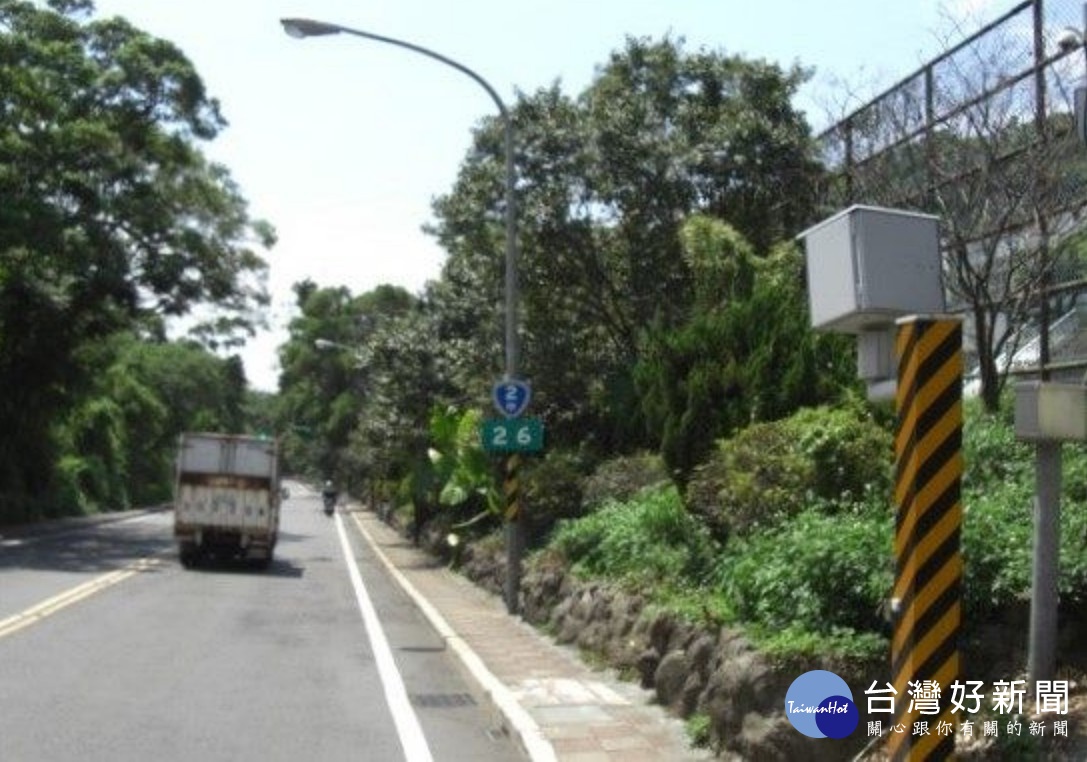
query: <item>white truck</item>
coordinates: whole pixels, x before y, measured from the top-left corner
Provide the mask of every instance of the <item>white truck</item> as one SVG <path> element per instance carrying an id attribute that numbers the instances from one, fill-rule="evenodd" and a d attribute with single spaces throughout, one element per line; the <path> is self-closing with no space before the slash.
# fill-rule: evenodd
<path id="1" fill-rule="evenodd" d="M 263 565 L 271 563 L 278 534 L 280 503 L 277 442 L 270 438 L 209 433 L 185 433 L 180 436 L 174 506 L 174 534 L 178 542 L 180 562 L 188 568 L 204 557 L 241 558 Z"/>

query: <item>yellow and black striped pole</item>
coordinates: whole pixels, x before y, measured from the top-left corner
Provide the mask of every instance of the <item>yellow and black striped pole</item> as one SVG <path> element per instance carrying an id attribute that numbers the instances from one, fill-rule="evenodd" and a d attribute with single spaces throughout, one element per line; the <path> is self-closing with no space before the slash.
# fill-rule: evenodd
<path id="1" fill-rule="evenodd" d="M 898 370 L 896 401 L 898 424 L 895 441 L 897 510 L 895 536 L 896 572 L 893 595 L 895 618 L 891 654 L 893 683 L 896 693 L 894 728 L 889 735 L 889 749 L 893 760 L 943 760 L 952 756 L 957 729 L 949 700 L 951 683 L 960 678 L 961 589 L 963 564 L 960 547 L 962 516 L 961 490 L 962 468 L 962 321 L 948 317 L 915 316 L 899 320 L 896 347 Z M 933 687 L 939 691 L 938 713 L 930 699 Z"/>
<path id="2" fill-rule="evenodd" d="M 525 526 L 521 512 L 519 475 L 521 456 L 516 451 L 508 455 L 505 462 L 505 472 L 503 484 L 504 510 L 506 525 L 507 571 L 504 590 L 508 614 L 520 614 L 520 590 L 522 561 L 525 545 Z"/>
<path id="3" fill-rule="evenodd" d="M 503 489 L 505 518 L 509 522 L 515 521 L 520 517 L 519 480 L 520 457 L 518 453 L 512 453 L 506 458 L 505 467 L 506 465 Z"/>

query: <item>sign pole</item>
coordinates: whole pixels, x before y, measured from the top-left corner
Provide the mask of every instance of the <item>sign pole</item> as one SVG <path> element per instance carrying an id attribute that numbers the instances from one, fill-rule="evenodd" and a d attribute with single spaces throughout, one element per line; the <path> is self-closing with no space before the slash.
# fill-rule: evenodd
<path id="1" fill-rule="evenodd" d="M 961 594 L 963 567 L 960 543 L 963 510 L 961 502 L 962 456 L 962 324 L 958 318 L 915 316 L 899 319 L 896 346 L 898 361 L 896 404 L 898 422 L 895 442 L 897 515 L 894 541 L 896 570 L 892 602 L 894 621 L 891 654 L 891 672 L 896 695 L 894 726 L 905 728 L 889 734 L 889 749 L 892 760 L 945 760 L 954 752 L 954 733 L 942 735 L 930 729 L 942 723 L 956 723 L 947 696 L 951 683 L 960 679 Z M 939 686 L 939 715 L 922 716 L 918 710 L 910 711 L 918 690 Z M 913 735 L 916 721 L 929 721 L 929 734 Z"/>
<path id="2" fill-rule="evenodd" d="M 504 595 L 508 614 L 515 615 L 520 613 L 520 586 L 527 529 L 520 505 L 519 470 L 521 459 L 517 451 L 507 453 L 505 460 L 503 487 L 507 559 Z M 493 402 L 500 413 L 507 419 L 501 429 L 501 445 L 505 448 L 520 445 L 515 433 L 512 440 L 508 433 L 514 428 L 519 433 L 524 430 L 517 425 L 522 421 L 520 417 L 527 408 L 531 399 L 531 387 L 524 381 L 508 376 L 494 386 L 492 393 Z M 484 447 L 494 446 L 493 439 L 484 433 Z"/>

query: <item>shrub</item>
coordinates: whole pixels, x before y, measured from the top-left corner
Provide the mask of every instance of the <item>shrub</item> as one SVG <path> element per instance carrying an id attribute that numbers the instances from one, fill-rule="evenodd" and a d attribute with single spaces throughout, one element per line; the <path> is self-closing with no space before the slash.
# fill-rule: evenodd
<path id="1" fill-rule="evenodd" d="M 878 631 L 881 627 L 881 605 L 889 593 L 893 578 L 892 534 L 894 521 L 886 511 L 881 516 L 873 509 L 830 515 L 810 507 L 780 526 L 762 529 L 741 540 L 733 540 L 718 566 L 717 579 L 741 620 L 772 629 L 799 627 L 807 632 L 828 633 L 844 629 Z"/>
<path id="2" fill-rule="evenodd" d="M 963 448 L 964 466 L 964 487 L 981 490 L 1002 487 L 1010 481 L 1028 484 L 1033 482 L 1032 454 L 1033 448 L 1028 444 L 1016 439 L 1012 421 L 1000 415 L 986 413 L 977 401 L 967 399 L 964 409 Z"/>
<path id="3" fill-rule="evenodd" d="M 823 407 L 805 409 L 781 421 L 752 425 L 732 438 L 721 442 L 713 456 L 696 470 L 685 495 L 689 509 L 703 518 L 719 541 L 734 533 L 742 535 L 760 526 L 774 526 L 816 500 L 828 508 L 864 499 L 870 493 L 890 494 L 892 486 L 892 435 L 858 409 L 833 409 Z"/>
<path id="4" fill-rule="evenodd" d="M 831 653 L 847 658 L 869 659 L 885 650 L 889 625 L 881 610 L 891 590 L 894 569 L 891 434 L 853 409 L 811 409 L 776 423 L 755 425 L 720 445 L 717 455 L 699 471 L 687 490 L 687 500 L 700 513 L 684 512 L 673 486 L 644 489 L 626 500 L 607 500 L 591 515 L 561 524 L 552 544 L 583 575 L 636 581 L 652 601 L 693 616 L 741 622 L 759 647 L 776 656 Z M 973 627 L 1002 608 L 1023 601 L 1030 592 L 1035 482 L 1032 447 L 1017 440 L 1009 416 L 989 416 L 967 400 L 963 436 L 964 470 L 962 547 L 965 561 L 964 599 L 966 627 Z M 1087 447 L 1064 445 L 1062 468 L 1060 591 L 1062 605 L 1080 606 L 1087 598 Z M 651 471 L 636 457 L 606 463 L 585 482 L 585 504 L 596 494 L 621 493 Z M 716 518 L 720 534 L 732 533 L 726 544 L 718 543 L 706 528 Z"/>
<path id="5" fill-rule="evenodd" d="M 969 614 L 983 616 L 1028 597 L 1031 589 L 1033 546 L 1033 507 L 1035 496 L 1034 479 L 970 485 L 963 495 L 964 514 L 962 542 L 965 584 L 964 601 Z M 1076 604 L 1087 598 L 1087 513 L 1082 502 L 1065 499 L 1061 502 L 1060 531 L 1059 586 L 1061 601 L 1066 604 Z M 1066 453 L 1065 471 L 1082 472 L 1087 466 L 1087 460 L 1081 450 Z"/>
<path id="6" fill-rule="evenodd" d="M 1008 414 L 987 414 L 976 401 L 967 401 L 964 410 L 963 454 L 964 458 L 962 547 L 964 558 L 964 602 L 969 617 L 982 617 L 1029 597 L 1031 585 L 1033 546 L 1033 510 L 1036 488 L 1033 446 L 1016 438 L 1012 416 Z M 1087 453 L 1082 446 L 1065 445 L 1062 449 L 1061 535 L 1059 588 L 1062 602 L 1073 604 L 1087 598 L 1087 495 Z"/>
<path id="7" fill-rule="evenodd" d="M 972 489 L 963 493 L 964 514 L 961 543 L 964 561 L 964 602 L 968 616 L 984 616 L 1030 592 L 1033 524 L 1032 519 L 1032 485 L 1019 482 L 990 485 L 984 490 Z"/>
<path id="8" fill-rule="evenodd" d="M 583 514 L 582 503 L 582 464 L 576 455 L 568 452 L 550 452 L 541 460 L 530 461 L 522 472 L 521 483 L 526 514 L 531 525 L 534 544 L 551 532 L 557 521 L 564 519 L 575 518 Z"/>
<path id="9" fill-rule="evenodd" d="M 56 465 L 55 475 L 56 485 L 56 500 L 58 507 L 57 515 L 77 515 L 91 512 L 90 501 L 88 497 L 86 485 L 92 480 L 92 468 L 85 458 L 74 455 L 65 455 L 60 458 Z"/>
<path id="10" fill-rule="evenodd" d="M 629 502 L 610 501 L 595 512 L 577 520 L 560 522 L 551 544 L 572 564 L 575 572 L 590 576 L 655 582 L 663 586 L 681 586 L 704 583 L 717 550 L 708 533 L 696 518 L 686 513 L 675 486 L 667 485 L 645 489 Z"/>
<path id="11" fill-rule="evenodd" d="M 622 502 L 632 499 L 643 488 L 654 486 L 670 481 L 663 459 L 659 455 L 648 453 L 640 453 L 632 455 L 618 457 L 604 462 L 584 481 L 582 488 L 582 502 L 584 507 L 588 509 L 596 508 L 611 500 Z"/>

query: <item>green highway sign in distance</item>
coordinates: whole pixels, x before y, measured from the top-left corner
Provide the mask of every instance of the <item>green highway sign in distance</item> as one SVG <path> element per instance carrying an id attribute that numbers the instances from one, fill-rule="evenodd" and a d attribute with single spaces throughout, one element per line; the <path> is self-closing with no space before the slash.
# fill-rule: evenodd
<path id="1" fill-rule="evenodd" d="M 508 419 L 489 419 L 482 421 L 480 429 L 483 447 L 486 452 L 537 452 L 543 449 L 543 424 L 539 418 L 510 418 Z"/>

